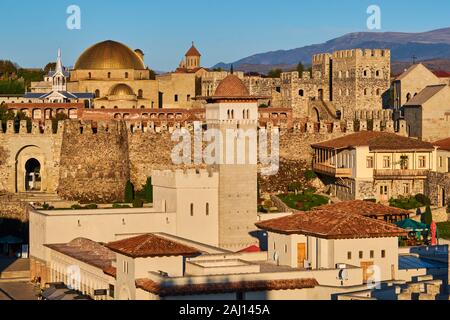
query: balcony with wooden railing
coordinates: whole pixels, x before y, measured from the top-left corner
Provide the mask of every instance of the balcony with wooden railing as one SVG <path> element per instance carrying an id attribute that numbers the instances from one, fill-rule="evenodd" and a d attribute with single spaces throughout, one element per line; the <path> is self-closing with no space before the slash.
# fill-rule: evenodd
<path id="1" fill-rule="evenodd" d="M 353 173 L 353 172 L 352 168 L 338 168 L 334 165 L 329 164 L 325 163 L 314 163 L 313 166 L 313 170 L 317 173 L 321 174 L 338 178 L 351 178 Z"/>
<path id="2" fill-rule="evenodd" d="M 374 178 L 377 179 L 426 179 L 428 174 L 431 170 L 423 169 L 385 169 L 381 170 L 374 170 Z"/>

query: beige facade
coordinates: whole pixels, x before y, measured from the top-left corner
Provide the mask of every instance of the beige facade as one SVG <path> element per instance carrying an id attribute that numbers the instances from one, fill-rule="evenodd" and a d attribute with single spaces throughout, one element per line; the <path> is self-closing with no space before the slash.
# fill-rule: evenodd
<path id="1" fill-rule="evenodd" d="M 428 86 L 417 95 L 404 105 L 404 115 L 407 125 L 407 129 L 410 136 L 421 139 L 425 141 L 434 141 L 447 138 L 450 136 L 450 86 L 444 84 L 442 85 Z"/>

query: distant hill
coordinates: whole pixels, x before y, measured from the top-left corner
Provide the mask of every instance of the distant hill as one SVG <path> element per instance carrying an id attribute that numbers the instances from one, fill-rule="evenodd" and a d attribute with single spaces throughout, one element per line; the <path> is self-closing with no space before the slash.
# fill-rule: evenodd
<path id="1" fill-rule="evenodd" d="M 414 56 L 418 60 L 423 60 L 450 59 L 450 28 L 446 28 L 427 32 L 419 33 L 379 32 L 365 32 L 351 33 L 331 40 L 321 44 L 317 44 L 289 50 L 281 50 L 256 54 L 231 63 L 220 63 L 214 66 L 225 69 L 229 69 L 232 63 L 236 69 L 247 71 L 252 71 L 258 68 L 269 70 L 278 66 L 287 66 L 281 69 L 292 69 L 300 61 L 306 65 L 310 65 L 313 54 L 331 52 L 339 50 L 358 48 L 387 48 L 392 50 L 392 61 L 397 62 L 411 62 Z"/>

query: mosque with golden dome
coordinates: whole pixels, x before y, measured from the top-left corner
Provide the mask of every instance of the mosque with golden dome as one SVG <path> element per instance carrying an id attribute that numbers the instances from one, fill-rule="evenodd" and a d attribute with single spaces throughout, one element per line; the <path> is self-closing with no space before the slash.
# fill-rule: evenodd
<path id="1" fill-rule="evenodd" d="M 70 77 L 67 84 L 68 91 L 77 92 L 87 92 L 95 94 L 94 105 L 96 109 L 105 109 L 154 108 L 158 107 L 158 98 L 159 94 L 157 81 L 151 78 L 151 70 L 145 66 L 143 52 L 139 49 L 133 50 L 123 44 L 109 40 L 94 45 L 86 50 L 82 54 L 78 59 L 73 70 L 70 71 Z"/>

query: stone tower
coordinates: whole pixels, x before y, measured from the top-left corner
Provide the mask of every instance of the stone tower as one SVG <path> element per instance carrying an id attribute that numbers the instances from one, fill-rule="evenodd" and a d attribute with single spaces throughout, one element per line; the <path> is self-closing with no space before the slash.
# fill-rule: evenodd
<path id="1" fill-rule="evenodd" d="M 254 225 L 257 219 L 257 161 L 256 156 L 257 150 L 258 97 L 251 96 L 242 81 L 233 73 L 220 82 L 213 97 L 207 97 L 206 114 L 208 129 L 218 129 L 222 135 L 222 143 L 220 149 L 221 162 L 213 166 L 219 173 L 219 246 L 223 248 L 236 251 L 258 243 L 256 239 L 250 233 L 255 230 Z"/>

